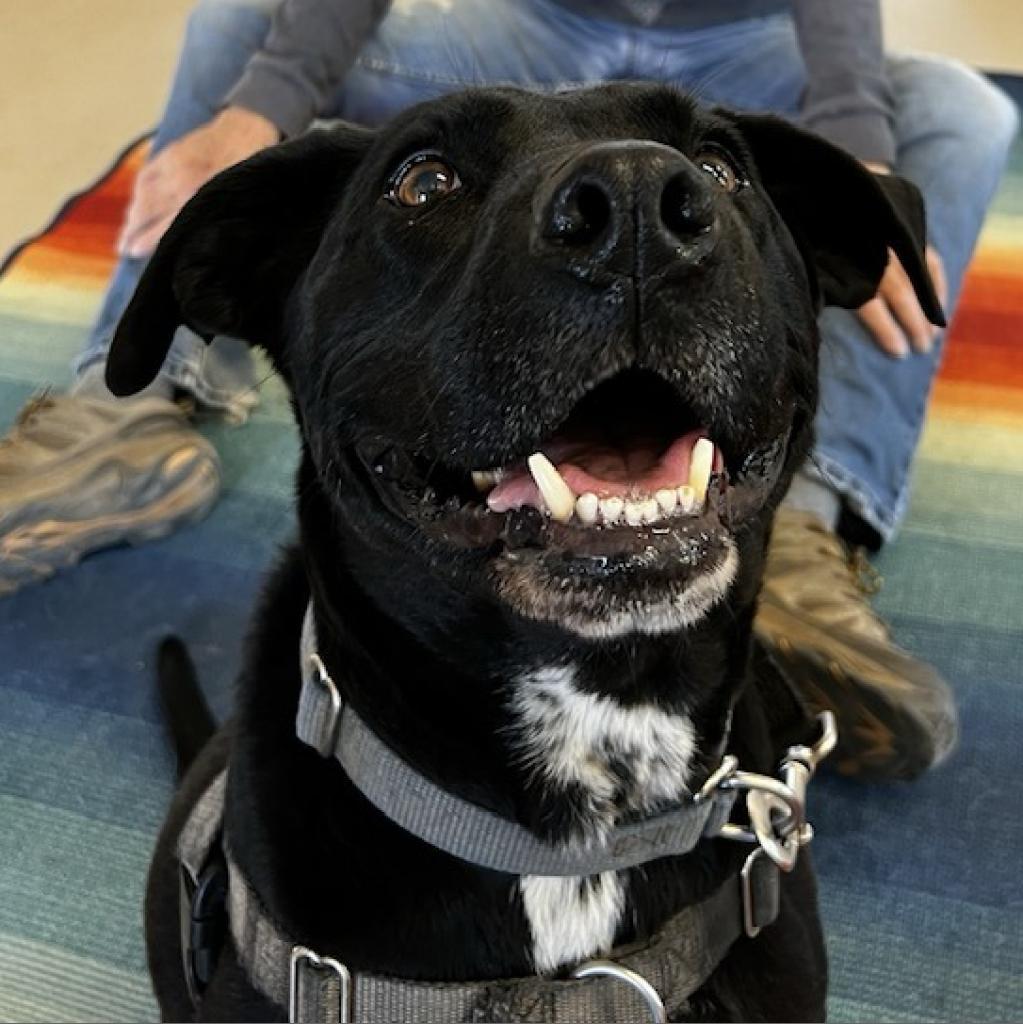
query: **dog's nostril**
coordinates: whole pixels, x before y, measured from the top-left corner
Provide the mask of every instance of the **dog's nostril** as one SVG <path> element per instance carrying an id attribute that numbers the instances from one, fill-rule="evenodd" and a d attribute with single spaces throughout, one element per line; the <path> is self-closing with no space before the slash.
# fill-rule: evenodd
<path id="1" fill-rule="evenodd" d="M 604 189 L 592 182 L 581 182 L 571 187 L 562 197 L 562 202 L 557 204 L 549 225 L 548 236 L 570 244 L 585 245 L 592 243 L 607 229 L 612 216 L 611 201 Z"/>
<path id="2" fill-rule="evenodd" d="M 712 200 L 706 189 L 695 187 L 690 177 L 684 174 L 679 174 L 669 180 L 661 194 L 660 215 L 663 223 L 674 236 L 681 237 L 691 237 L 709 229 L 713 223 L 714 213 Z"/>

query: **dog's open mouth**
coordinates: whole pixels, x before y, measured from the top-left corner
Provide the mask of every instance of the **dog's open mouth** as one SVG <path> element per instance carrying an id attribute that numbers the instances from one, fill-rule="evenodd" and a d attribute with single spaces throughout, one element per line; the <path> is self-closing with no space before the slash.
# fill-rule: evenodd
<path id="1" fill-rule="evenodd" d="M 594 387 L 574 407 L 563 423 L 531 451 L 505 464 L 463 472 L 425 458 L 413 458 L 419 486 L 413 491 L 407 478 L 403 490 L 414 502 L 413 515 L 429 534 L 462 547 L 516 551 L 530 549 L 582 561 L 575 568 L 599 571 L 641 555 L 649 564 L 660 549 L 678 556 L 682 547 L 693 557 L 694 547 L 713 547 L 711 534 L 733 531 L 751 511 L 758 509 L 775 480 L 784 457 L 784 436 L 753 452 L 731 452 L 717 444 L 709 429 L 670 383 L 650 371 L 627 370 Z"/>

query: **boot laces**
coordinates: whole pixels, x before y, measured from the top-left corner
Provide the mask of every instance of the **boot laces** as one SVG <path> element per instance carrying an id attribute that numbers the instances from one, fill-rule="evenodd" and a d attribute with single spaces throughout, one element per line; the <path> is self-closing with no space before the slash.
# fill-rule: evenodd
<path id="1" fill-rule="evenodd" d="M 861 545 L 850 550 L 847 564 L 855 586 L 865 596 L 872 597 L 878 594 L 884 586 L 884 577 L 869 560 L 865 550 Z"/>
<path id="2" fill-rule="evenodd" d="M 36 420 L 55 405 L 55 401 L 50 393 L 51 389 L 47 388 L 31 396 L 16 416 L 13 426 L 10 432 L 0 437 L 0 450 L 12 449 L 19 441 L 23 441 L 25 434 Z"/>
<path id="3" fill-rule="evenodd" d="M 889 636 L 888 628 L 872 607 L 869 599 L 880 591 L 884 582 L 881 574 L 870 562 L 863 547 L 850 548 L 814 517 L 800 514 L 785 514 L 783 510 L 771 545 L 767 589 L 773 588 L 785 603 L 794 604 L 801 612 L 858 632 L 865 632 L 879 638 Z"/>

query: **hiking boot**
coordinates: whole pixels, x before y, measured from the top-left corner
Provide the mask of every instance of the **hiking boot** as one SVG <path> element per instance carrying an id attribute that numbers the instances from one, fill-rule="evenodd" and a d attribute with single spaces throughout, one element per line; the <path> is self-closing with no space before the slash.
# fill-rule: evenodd
<path id="1" fill-rule="evenodd" d="M 0 440 L 0 597 L 11 593 L 23 585 L 50 577 L 58 568 L 72 565 L 91 551 L 122 543 L 136 544 L 162 536 L 207 514 L 219 494 L 221 479 L 219 459 L 211 445 L 191 427 L 182 410 L 166 398 L 154 397 L 117 401 L 75 395 L 55 396 L 44 394 L 28 401 L 8 435 Z"/>
<path id="2" fill-rule="evenodd" d="M 827 763 L 843 774 L 870 780 L 911 779 L 948 757 L 957 738 L 957 716 L 950 687 L 933 668 L 893 644 L 887 627 L 873 611 L 868 600 L 879 589 L 881 580 L 860 549 L 850 551 L 814 514 L 782 507 L 778 513 L 766 562 L 765 579 L 755 625 L 758 634 L 785 669 L 790 678 L 815 710 L 831 709 L 837 717 L 839 744 Z"/>

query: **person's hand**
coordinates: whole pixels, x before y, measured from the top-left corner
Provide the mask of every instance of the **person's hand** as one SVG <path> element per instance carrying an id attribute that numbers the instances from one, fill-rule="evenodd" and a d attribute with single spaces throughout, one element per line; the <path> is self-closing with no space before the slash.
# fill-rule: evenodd
<path id="1" fill-rule="evenodd" d="M 874 341 L 881 349 L 894 358 L 904 358 L 912 351 L 919 353 L 929 352 L 940 330 L 928 321 L 920 305 L 908 276 L 894 252 L 889 251 L 889 261 L 875 298 L 858 309 L 857 314 L 871 333 Z M 925 251 L 926 265 L 931 276 L 939 302 L 944 306 L 947 296 L 947 287 L 942 261 L 934 248 L 928 245 Z"/>
<path id="2" fill-rule="evenodd" d="M 889 261 L 875 298 L 858 309 L 857 314 L 868 329 L 878 347 L 894 358 L 904 358 L 912 351 L 919 353 L 929 352 L 940 330 L 928 321 L 920 305 L 908 276 L 895 253 L 889 249 Z M 928 245 L 925 250 L 925 260 L 939 301 L 944 307 L 947 297 L 947 285 L 942 261 L 936 250 Z M 883 165 L 866 163 L 867 167 L 876 173 L 890 173 L 890 169 Z"/>
<path id="3" fill-rule="evenodd" d="M 279 141 L 280 133 L 270 121 L 257 113 L 236 107 L 226 107 L 211 121 L 168 145 L 142 169 L 136 180 L 132 198 L 117 244 L 119 254 L 136 258 L 150 255 L 178 212 L 205 182 L 224 169 Z"/>

